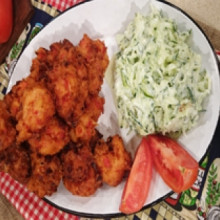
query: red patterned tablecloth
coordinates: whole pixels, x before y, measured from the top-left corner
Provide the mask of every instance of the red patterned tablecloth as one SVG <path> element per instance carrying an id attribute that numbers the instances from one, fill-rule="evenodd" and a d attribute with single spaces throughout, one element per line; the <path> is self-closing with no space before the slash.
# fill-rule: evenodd
<path id="1" fill-rule="evenodd" d="M 43 0 L 45 3 L 50 5 L 54 7 L 60 11 L 62 12 L 68 8 L 76 4 L 85 1 L 83 0 Z"/>
<path id="2" fill-rule="evenodd" d="M 66 219 L 71 220 L 76 220 L 79 218 L 78 217 L 61 211 L 57 209 L 45 202 L 34 194 L 34 193 L 29 192 L 25 187 L 17 182 L 8 175 L 8 174 L 0 172 L 0 191 L 14 206 L 23 217 L 28 220 L 40 220 L 38 219 L 47 220 L 62 220 Z"/>

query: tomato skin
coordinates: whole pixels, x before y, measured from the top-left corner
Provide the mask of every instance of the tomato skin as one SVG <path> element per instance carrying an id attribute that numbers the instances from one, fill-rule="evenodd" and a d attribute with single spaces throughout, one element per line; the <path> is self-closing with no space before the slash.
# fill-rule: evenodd
<path id="1" fill-rule="evenodd" d="M 122 213 L 129 214 L 134 213 L 140 210 L 143 206 L 146 200 L 149 190 L 152 177 L 152 168 L 153 162 L 149 146 L 145 138 L 141 138 L 143 139 L 138 147 L 132 167 L 128 178 L 123 191 L 122 196 L 121 203 L 119 209 Z"/>
<path id="2" fill-rule="evenodd" d="M 175 192 L 178 193 L 183 191 L 191 187 L 197 178 L 199 165 L 197 161 L 183 148 L 175 141 L 170 138 L 160 135 L 148 135 L 147 137 L 153 158 L 153 161 L 156 169 L 163 179 L 166 184 Z"/>
<path id="3" fill-rule="evenodd" d="M 0 43 L 4 43 L 8 41 L 9 37 L 11 36 L 13 20 L 13 11 L 12 0 L 0 0 Z"/>

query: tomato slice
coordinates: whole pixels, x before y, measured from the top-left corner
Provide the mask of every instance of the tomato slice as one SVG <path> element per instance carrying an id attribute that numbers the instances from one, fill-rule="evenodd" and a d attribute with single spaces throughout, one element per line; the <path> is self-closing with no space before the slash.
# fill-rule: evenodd
<path id="1" fill-rule="evenodd" d="M 8 41 L 9 38 L 11 34 L 12 30 L 13 17 L 12 0 L 0 0 L 0 43 L 4 43 L 4 42 Z"/>
<path id="2" fill-rule="evenodd" d="M 130 214 L 139 211 L 143 206 L 146 200 L 149 191 L 151 179 L 152 179 L 152 168 L 153 162 L 150 150 L 148 143 L 145 138 L 141 138 L 143 139 L 138 147 L 130 173 L 124 188 L 122 195 L 121 203 L 119 209 L 122 212 L 126 214 Z"/>
<path id="3" fill-rule="evenodd" d="M 160 135 L 148 135 L 147 137 L 153 158 L 153 161 L 156 169 L 161 176 L 165 182 L 174 192 L 178 193 L 183 191 L 191 187 L 197 178 L 199 165 L 195 159 L 183 148 L 175 141 L 170 138 Z"/>

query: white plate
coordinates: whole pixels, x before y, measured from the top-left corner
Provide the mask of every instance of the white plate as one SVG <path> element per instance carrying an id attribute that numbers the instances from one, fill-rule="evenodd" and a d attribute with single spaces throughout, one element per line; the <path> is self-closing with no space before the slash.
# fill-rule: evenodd
<path id="1" fill-rule="evenodd" d="M 218 119 L 220 102 L 219 70 L 217 64 L 216 56 L 205 35 L 191 19 L 186 14 L 169 4 L 154 0 L 122 0 L 118 1 L 112 0 L 93 0 L 70 9 L 52 21 L 33 39 L 24 51 L 18 61 L 10 81 L 8 90 L 19 80 L 28 75 L 30 71 L 32 60 L 35 56 L 35 51 L 40 47 L 44 47 L 48 48 L 51 43 L 62 40 L 66 38 L 76 45 L 86 32 L 92 39 L 99 38 L 103 40 L 108 48 L 108 53 L 110 60 L 117 50 L 115 39 L 116 34 L 123 31 L 129 22 L 133 19 L 135 12 L 139 11 L 146 15 L 150 12 L 150 5 L 152 4 L 156 7 L 163 10 L 168 16 L 176 21 L 180 30 L 192 29 L 192 48 L 202 56 L 203 67 L 207 70 L 210 75 L 212 82 L 211 94 L 207 104 L 207 110 L 201 117 L 198 126 L 179 140 L 187 150 L 199 162 L 206 152 L 214 133 Z M 61 183 L 56 194 L 55 192 L 51 197 L 46 197 L 46 200 L 56 206 L 69 212 L 85 216 L 111 216 L 119 214 L 119 205 L 124 182 L 114 188 L 105 185 L 96 192 L 93 196 L 86 198 L 75 196 L 68 192 Z M 133 140 L 133 134 L 127 136 L 125 132 L 121 132 L 117 125 L 116 110 L 114 106 L 110 88 L 105 81 L 102 91 L 106 98 L 105 112 L 100 119 L 100 125 L 105 131 L 107 136 L 116 132 L 120 132 L 129 150 L 134 150 L 139 140 Z M 170 190 L 163 181 L 158 174 L 154 172 L 149 195 L 146 201 L 145 206 L 149 205 L 168 194 Z"/>

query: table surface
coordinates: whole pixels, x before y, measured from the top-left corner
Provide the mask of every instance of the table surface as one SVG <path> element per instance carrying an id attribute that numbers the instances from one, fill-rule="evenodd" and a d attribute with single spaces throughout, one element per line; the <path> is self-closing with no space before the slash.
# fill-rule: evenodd
<path id="1" fill-rule="evenodd" d="M 177 5 L 185 11 L 199 23 L 202 28 L 209 38 L 211 42 L 216 49 L 220 50 L 220 22 L 218 22 L 220 19 L 220 13 L 219 15 L 220 7 L 220 2 L 215 0 L 200 0 L 196 1 L 182 0 L 183 1 L 175 0 L 167 0 L 170 2 Z M 0 193 L 0 220 L 5 220 L 9 219 L 12 220 L 20 220 L 24 219 L 9 201 Z M 215 3 L 218 2 L 218 4 Z M 32 3 L 34 2 L 33 0 Z"/>

